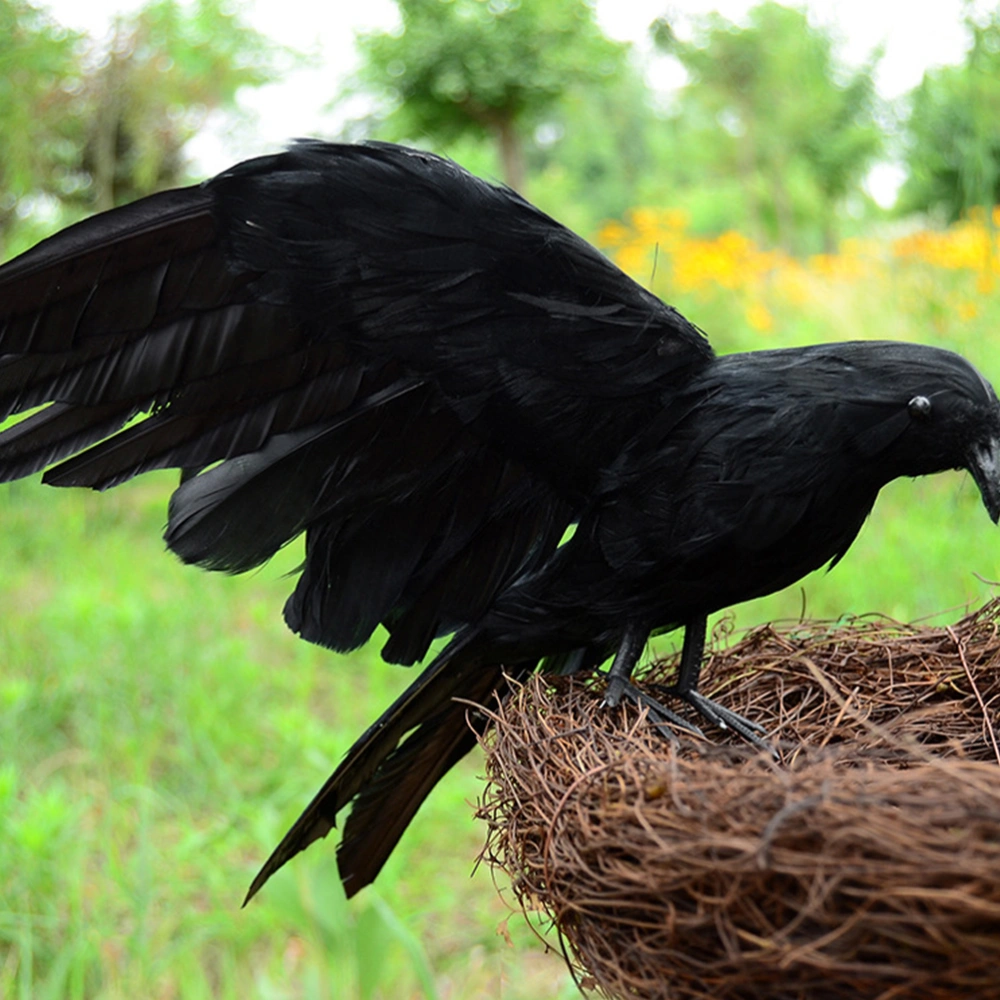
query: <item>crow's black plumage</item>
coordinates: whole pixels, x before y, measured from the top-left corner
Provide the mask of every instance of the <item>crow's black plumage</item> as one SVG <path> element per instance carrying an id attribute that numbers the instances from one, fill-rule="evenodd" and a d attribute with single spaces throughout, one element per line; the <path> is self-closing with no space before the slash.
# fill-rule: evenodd
<path id="1" fill-rule="evenodd" d="M 304 531 L 307 557 L 284 615 L 294 632 L 336 650 L 356 649 L 381 622 L 389 631 L 384 658 L 407 665 L 423 660 L 434 637 L 455 633 L 449 645 L 357 743 L 269 860 L 250 894 L 281 864 L 330 829 L 339 810 L 352 804 L 337 859 L 349 894 L 372 880 L 431 787 L 473 744 L 466 702 L 484 702 L 539 665 L 569 670 L 615 658 L 606 698 L 639 697 L 628 677 L 650 633 L 685 626 L 685 645 L 676 693 L 709 718 L 756 738 L 752 725 L 696 691 L 707 613 L 777 589 L 845 554 L 883 485 L 898 476 L 968 468 L 994 521 L 1000 516 L 1000 407 L 991 386 L 963 359 L 946 351 L 902 343 L 852 342 L 716 358 L 701 333 L 577 237 L 507 190 L 491 186 L 438 157 L 389 145 L 346 146 L 304 142 L 281 154 L 241 164 L 199 187 L 167 192 L 73 226 L 0 269 L 0 416 L 48 405 L 0 434 L 0 478 L 12 479 L 46 469 L 45 482 L 104 489 L 154 467 L 185 470 L 170 504 L 166 541 L 187 562 L 232 573 L 251 569 Z"/>

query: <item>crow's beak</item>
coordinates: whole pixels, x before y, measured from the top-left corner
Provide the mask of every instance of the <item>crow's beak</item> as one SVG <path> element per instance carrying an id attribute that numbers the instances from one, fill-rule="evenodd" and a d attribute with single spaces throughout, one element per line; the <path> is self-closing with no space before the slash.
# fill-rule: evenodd
<path id="1" fill-rule="evenodd" d="M 974 445 L 970 453 L 969 470 L 981 493 L 982 499 L 992 521 L 996 524 L 1000 518 L 1000 439 L 994 437 L 985 442 Z"/>

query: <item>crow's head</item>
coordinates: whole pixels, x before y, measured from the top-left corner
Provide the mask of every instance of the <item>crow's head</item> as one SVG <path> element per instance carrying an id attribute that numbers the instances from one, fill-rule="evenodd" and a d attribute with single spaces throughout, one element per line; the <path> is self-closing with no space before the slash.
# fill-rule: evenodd
<path id="1" fill-rule="evenodd" d="M 909 343 L 871 342 L 845 345 L 858 375 L 858 385 L 872 392 L 868 399 L 879 408 L 880 416 L 859 433 L 856 444 L 874 461 L 885 462 L 888 478 L 898 475 L 923 475 L 951 468 L 968 470 L 978 486 L 989 515 L 995 523 L 1000 519 L 1000 403 L 991 384 L 965 359 L 949 351 Z"/>

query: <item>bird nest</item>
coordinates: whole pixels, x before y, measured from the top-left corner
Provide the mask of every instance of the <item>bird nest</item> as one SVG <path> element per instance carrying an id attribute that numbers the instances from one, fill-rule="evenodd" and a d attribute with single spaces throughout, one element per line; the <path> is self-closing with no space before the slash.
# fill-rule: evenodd
<path id="1" fill-rule="evenodd" d="M 789 1000 L 1000 997 L 1000 757 L 991 719 L 1000 693 L 1000 602 L 995 602 L 948 628 L 918 627 L 878 618 L 760 628 L 708 660 L 701 689 L 767 727 L 780 759 L 776 761 L 732 738 L 715 745 L 685 737 L 675 746 L 659 737 L 637 709 L 600 707 L 598 679 L 532 677 L 492 713 L 494 725 L 486 743 L 489 784 L 479 812 L 490 824 L 484 858 L 509 877 L 519 906 L 552 922 L 580 984 L 611 997 Z M 665 660 L 645 675 L 645 686 L 669 681 L 676 663 Z"/>

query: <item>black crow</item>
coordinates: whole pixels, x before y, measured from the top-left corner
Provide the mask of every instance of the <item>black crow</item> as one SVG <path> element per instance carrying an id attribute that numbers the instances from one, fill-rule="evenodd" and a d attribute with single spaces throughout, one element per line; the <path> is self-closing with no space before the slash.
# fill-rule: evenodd
<path id="1" fill-rule="evenodd" d="M 152 468 L 184 469 L 168 510 L 167 545 L 188 563 L 234 573 L 254 568 L 304 531 L 307 556 L 284 616 L 295 633 L 338 651 L 356 649 L 384 624 L 386 661 L 416 664 L 440 635 L 453 638 L 408 690 L 364 733 L 253 882 L 250 895 L 287 859 L 330 830 L 340 809 L 352 804 L 337 857 L 348 895 L 371 882 L 433 784 L 475 743 L 466 702 L 485 703 L 532 670 L 593 668 L 614 655 L 606 699 L 644 701 L 656 721 L 676 721 L 669 708 L 641 696 L 628 680 L 650 634 L 684 626 L 684 644 L 675 694 L 710 720 L 761 742 L 753 724 L 697 692 L 707 614 L 778 589 L 845 554 L 885 482 L 952 468 L 970 470 L 994 523 L 1000 514 L 1000 406 L 992 388 L 965 360 L 947 351 L 904 343 L 856 342 L 715 357 L 701 332 L 618 270 L 593 248 L 510 191 L 476 179 L 451 162 L 400 146 L 298 143 L 285 153 L 242 163 L 201 186 L 161 193 L 70 227 L 0 269 L 0 417 L 49 404 L 0 434 L 0 478 L 12 479 L 46 469 L 44 482 L 106 489 Z"/>

